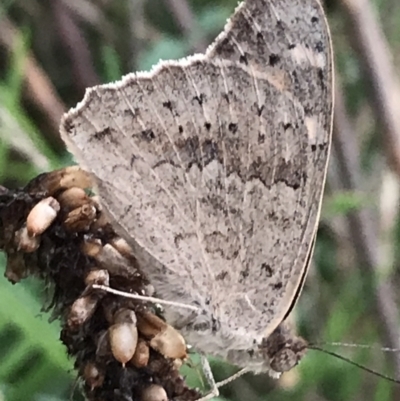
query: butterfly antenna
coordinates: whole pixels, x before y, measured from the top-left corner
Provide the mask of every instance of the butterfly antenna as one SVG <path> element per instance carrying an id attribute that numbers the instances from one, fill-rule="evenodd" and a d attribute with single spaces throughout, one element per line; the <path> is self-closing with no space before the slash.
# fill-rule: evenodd
<path id="1" fill-rule="evenodd" d="M 380 345 L 362 344 L 353 343 L 331 342 L 323 342 L 319 343 L 315 343 L 311 345 L 320 348 L 324 346 L 334 346 L 341 347 L 354 348 L 375 349 L 384 352 L 392 352 L 390 353 L 400 352 L 400 348 L 381 347 Z"/>
<path id="2" fill-rule="evenodd" d="M 332 356 L 344 361 L 348 362 L 348 363 L 361 369 L 376 376 L 397 384 L 400 384 L 400 380 L 394 378 L 381 373 L 373 369 L 367 367 L 341 355 L 331 351 L 322 348 L 316 345 L 308 345 L 308 349 L 316 350 Z M 365 346 L 361 345 L 361 348 L 367 348 L 367 346 Z M 390 350 L 388 347 L 386 350 L 388 353 Z M 334 345 L 338 345 L 340 344 L 336 344 Z"/>

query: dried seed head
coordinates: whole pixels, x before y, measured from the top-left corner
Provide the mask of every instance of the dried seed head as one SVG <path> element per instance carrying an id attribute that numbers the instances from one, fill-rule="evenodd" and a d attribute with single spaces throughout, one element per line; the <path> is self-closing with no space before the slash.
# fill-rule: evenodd
<path id="1" fill-rule="evenodd" d="M 124 365 L 131 360 L 135 352 L 138 340 L 138 332 L 135 323 L 117 323 L 109 327 L 108 331 L 110 344 L 112 353 L 115 359 Z"/>
<path id="2" fill-rule="evenodd" d="M 88 231 L 91 225 L 95 219 L 97 211 L 95 207 L 91 204 L 85 204 L 75 209 L 68 213 L 67 217 L 65 218 L 64 223 L 65 227 L 70 231 L 79 232 L 83 232 Z"/>
<path id="3" fill-rule="evenodd" d="M 89 238 L 85 238 L 82 244 L 82 252 L 88 256 L 95 257 L 101 252 L 103 247 L 101 241 L 98 239 Z"/>
<path id="4" fill-rule="evenodd" d="M 142 392 L 141 397 L 142 401 L 168 401 L 168 397 L 166 392 L 164 388 L 159 385 L 155 384 L 153 384 L 148 387 Z"/>
<path id="5" fill-rule="evenodd" d="M 105 213 L 101 212 L 100 212 L 97 217 L 95 221 L 93 223 L 91 227 L 92 231 L 97 231 L 95 230 L 103 229 L 106 227 L 110 226 L 110 223 Z M 97 210 L 102 210 L 98 208 L 97 206 Z"/>
<path id="6" fill-rule="evenodd" d="M 55 219 L 60 209 L 60 205 L 57 200 L 52 197 L 49 197 L 42 200 L 35 205 L 30 212 L 27 217 L 26 224 L 29 235 L 33 236 L 42 234 L 52 223 Z"/>
<path id="7" fill-rule="evenodd" d="M 68 211 L 73 210 L 81 206 L 90 202 L 90 199 L 82 188 L 73 187 L 66 190 L 60 194 L 57 198 L 63 209 Z"/>
<path id="8" fill-rule="evenodd" d="M 109 244 L 105 244 L 97 254 L 89 255 L 93 256 L 98 264 L 105 267 L 108 270 L 110 274 L 126 276 L 127 274 L 131 274 L 133 269 L 132 262 L 120 254 L 113 246 Z"/>
<path id="9" fill-rule="evenodd" d="M 88 286 L 94 284 L 96 284 L 108 286 L 109 284 L 109 274 L 107 270 L 103 269 L 92 269 L 94 270 L 90 270 L 85 279 L 85 284 Z"/>
<path id="10" fill-rule="evenodd" d="M 135 325 L 136 327 L 137 322 L 136 313 L 132 310 L 124 308 L 122 308 L 115 313 L 114 318 L 114 323 L 130 323 Z"/>
<path id="11" fill-rule="evenodd" d="M 26 226 L 24 226 L 19 230 L 15 233 L 15 235 L 14 240 L 17 247 L 17 250 L 19 250 L 26 253 L 31 253 L 35 251 L 39 248 L 40 242 L 40 236 L 33 236 L 29 235 L 28 230 Z"/>
<path id="12" fill-rule="evenodd" d="M 57 184 L 59 188 L 66 188 L 77 187 L 85 189 L 93 187 L 93 181 L 89 173 L 83 170 L 78 166 L 71 166 L 64 169 L 58 171 L 62 173 L 59 177 Z"/>
<path id="13" fill-rule="evenodd" d="M 22 252 L 15 253 L 9 253 L 7 256 L 7 260 L 6 269 L 4 274 L 7 279 L 14 284 L 18 282 L 27 276 L 29 272 L 25 265 L 24 256 Z"/>
<path id="14" fill-rule="evenodd" d="M 110 244 L 122 255 L 127 258 L 135 258 L 132 249 L 128 243 L 127 242 L 127 241 L 120 237 L 118 237 L 110 241 Z"/>
<path id="15" fill-rule="evenodd" d="M 103 385 L 104 379 L 105 377 L 103 372 L 101 372 L 96 364 L 92 362 L 88 362 L 85 366 L 83 370 L 83 377 L 86 383 L 91 389 L 92 390 Z"/>
<path id="16" fill-rule="evenodd" d="M 138 320 L 137 327 L 141 334 L 150 338 L 150 346 L 157 351 L 168 358 L 177 359 L 183 359 L 187 357 L 186 346 L 185 340 L 179 332 L 154 314 L 147 312 L 143 312 L 137 315 Z"/>
<path id="17" fill-rule="evenodd" d="M 150 355 L 150 351 L 149 347 L 147 343 L 144 339 L 140 338 L 139 338 L 135 352 L 130 362 L 133 365 L 138 368 L 144 367 L 148 365 Z"/>
<path id="18" fill-rule="evenodd" d="M 137 321 L 138 330 L 145 336 L 151 338 L 158 334 L 167 328 L 168 324 L 155 315 L 151 313 L 147 312 L 143 312 L 137 315 L 138 323 Z"/>
<path id="19" fill-rule="evenodd" d="M 86 296 L 78 298 L 71 306 L 67 320 L 68 326 L 72 328 L 76 328 L 80 326 L 90 318 L 93 314 L 98 304 L 99 298 L 96 294 L 91 294 Z"/>
<path id="20" fill-rule="evenodd" d="M 187 356 L 186 348 L 186 344 L 184 339 L 182 335 L 175 329 L 169 325 L 163 331 L 159 333 L 150 340 L 150 346 L 154 349 L 159 352 L 166 357 L 173 359 L 185 359 Z"/>

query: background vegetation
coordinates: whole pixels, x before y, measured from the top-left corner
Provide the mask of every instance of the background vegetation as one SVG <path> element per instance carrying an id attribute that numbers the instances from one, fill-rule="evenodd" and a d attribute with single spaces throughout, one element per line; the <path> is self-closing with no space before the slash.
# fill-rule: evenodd
<path id="1" fill-rule="evenodd" d="M 326 3 L 335 47 L 337 74 L 334 143 L 316 251 L 303 294 L 293 316 L 302 335 L 311 342 L 333 341 L 370 344 L 399 348 L 399 285 L 400 103 L 400 90 L 397 78 L 400 53 L 400 3 L 396 0 L 332 0 Z M 21 186 L 39 173 L 73 163 L 59 138 L 58 126 L 62 113 L 82 98 L 86 87 L 114 80 L 131 71 L 147 69 L 160 59 L 177 58 L 196 51 L 202 51 L 221 29 L 236 5 L 236 0 L 0 0 L 0 184 L 10 187 Z M 46 299 L 43 283 L 31 279 L 15 286 L 0 278 L 0 400 L 80 400 L 79 394 L 72 395 L 75 375 L 60 343 L 58 322 L 50 323 L 41 309 Z M 294 400 L 327 401 L 366 400 L 388 401 L 400 399 L 400 386 L 380 379 L 331 356 L 310 350 L 298 368 L 286 374 L 277 382 L 262 376 L 246 376 L 224 389 L 220 400 Z M 400 354 L 383 352 L 377 348 L 346 348 L 342 346 L 333 350 L 353 360 L 400 379 Z M 233 368 L 213 360 L 216 379 L 220 380 L 233 372 Z M 198 385 L 197 370 L 186 368 L 189 382 Z M 0 269 L 4 268 L 4 259 L 0 256 Z"/>

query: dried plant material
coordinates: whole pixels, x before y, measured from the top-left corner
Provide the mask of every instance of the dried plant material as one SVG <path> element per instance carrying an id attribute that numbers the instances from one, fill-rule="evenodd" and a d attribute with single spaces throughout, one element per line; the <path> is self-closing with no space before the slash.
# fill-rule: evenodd
<path id="1" fill-rule="evenodd" d="M 68 213 L 66 218 L 64 222 L 66 228 L 71 231 L 80 232 L 87 232 L 96 217 L 97 211 L 93 205 L 89 204 L 85 204 L 75 209 Z"/>
<path id="2" fill-rule="evenodd" d="M 145 340 L 139 337 L 135 352 L 130 362 L 133 365 L 138 368 L 144 367 L 148 365 L 150 355 L 150 351 L 149 346 Z"/>
<path id="3" fill-rule="evenodd" d="M 57 216 L 57 215 L 60 210 L 60 205 L 58 201 L 52 197 L 49 197 L 42 200 L 34 206 L 28 215 L 26 220 L 26 224 L 27 230 L 29 235 L 34 236 L 42 234 L 53 222 Z"/>
<path id="4" fill-rule="evenodd" d="M 85 365 L 82 376 L 85 382 L 90 388 L 92 390 L 103 385 L 105 376 L 103 372 L 101 372 L 96 364 L 92 362 L 90 362 Z"/>
<path id="5" fill-rule="evenodd" d="M 29 272 L 26 267 L 23 254 L 19 252 L 9 253 L 7 256 L 7 260 L 6 269 L 4 274 L 7 279 L 14 284 L 27 277 Z"/>
<path id="6" fill-rule="evenodd" d="M 112 274 L 118 275 L 118 274 L 122 275 L 135 274 L 136 272 L 133 266 L 132 260 L 128 259 L 119 253 L 111 244 L 106 244 L 100 248 L 97 253 L 94 247 L 93 248 L 90 255 L 95 259 L 99 266 L 103 266 Z"/>
<path id="7" fill-rule="evenodd" d="M 70 211 L 80 207 L 86 204 L 91 202 L 91 198 L 87 195 L 84 189 L 76 187 L 71 187 L 63 192 L 58 196 L 58 200 L 63 207 L 63 211 Z"/>
<path id="8" fill-rule="evenodd" d="M 109 273 L 107 270 L 103 269 L 94 269 L 89 271 L 85 278 L 85 283 L 88 287 L 89 286 L 93 284 L 96 284 L 108 286 L 109 284 Z"/>
<path id="9" fill-rule="evenodd" d="M 141 312 L 137 317 L 137 322 L 138 328 L 143 335 L 149 338 L 151 338 L 158 334 L 167 328 L 167 323 L 155 315 L 151 313 L 147 312 Z"/>
<path id="10" fill-rule="evenodd" d="M 100 239 L 88 237 L 86 237 L 82 243 L 81 248 L 83 253 L 89 256 L 94 258 L 102 251 L 103 247 Z"/>
<path id="11" fill-rule="evenodd" d="M 166 357 L 173 359 L 186 359 L 187 355 L 186 348 L 186 344 L 184 339 L 182 335 L 175 329 L 171 326 L 167 325 L 162 331 L 157 334 L 151 339 L 149 343 L 151 347 L 159 352 Z"/>
<path id="12" fill-rule="evenodd" d="M 61 191 L 74 187 L 85 189 L 93 187 L 93 181 L 90 174 L 78 166 L 70 166 L 62 169 L 47 173 L 41 174 L 25 187 L 25 191 L 28 193 L 46 193 L 50 196 L 53 196 Z"/>
<path id="13" fill-rule="evenodd" d="M 109 335 L 109 339 L 113 356 L 124 365 L 131 360 L 135 353 L 138 340 L 138 333 L 136 325 L 136 316 L 134 312 L 130 310 L 124 309 L 117 312 L 114 318 L 115 323 L 108 329 Z"/>
<path id="14" fill-rule="evenodd" d="M 70 309 L 67 321 L 68 326 L 73 329 L 76 329 L 80 327 L 94 314 L 95 310 L 98 305 L 99 297 L 97 294 L 92 294 L 79 298 L 73 303 Z"/>
<path id="15" fill-rule="evenodd" d="M 109 242 L 120 254 L 129 259 L 129 258 L 133 259 L 135 258 L 132 249 L 127 242 L 127 241 L 122 238 L 118 237 L 118 238 L 113 239 Z"/>
<path id="16" fill-rule="evenodd" d="M 29 234 L 26 226 L 25 224 L 22 228 L 15 233 L 15 242 L 17 246 L 17 250 L 23 251 L 24 252 L 29 253 L 33 252 L 37 250 L 40 244 L 40 236 L 33 236 Z"/>
<path id="17" fill-rule="evenodd" d="M 168 397 L 166 391 L 161 386 L 154 384 L 149 386 L 142 392 L 142 401 L 168 401 Z"/>

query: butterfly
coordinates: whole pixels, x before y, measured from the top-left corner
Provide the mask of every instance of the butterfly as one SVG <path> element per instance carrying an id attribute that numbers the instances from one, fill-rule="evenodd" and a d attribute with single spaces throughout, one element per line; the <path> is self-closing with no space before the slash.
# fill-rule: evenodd
<path id="1" fill-rule="evenodd" d="M 188 343 L 203 354 L 212 354 L 253 372 L 268 372 L 274 376 L 295 366 L 305 353 L 305 341 L 292 333 L 285 321 L 301 291 L 313 249 L 319 218 L 331 143 L 333 95 L 332 49 L 328 25 L 319 0 L 246 0 L 238 6 L 225 28 L 205 53 L 174 61 L 162 61 L 150 71 L 129 74 L 117 82 L 88 89 L 82 102 L 64 116 L 61 125 L 61 136 L 79 163 L 95 176 L 102 204 L 112 218 L 116 230 L 131 245 L 144 274 L 148 277 L 160 299 L 190 305 L 192 309 L 165 306 L 165 317 L 168 323 L 181 330 Z"/>

